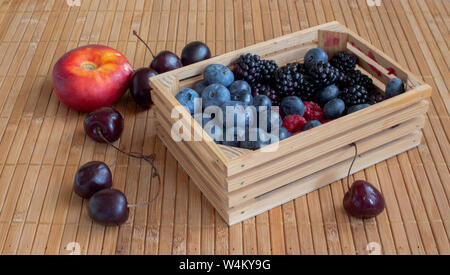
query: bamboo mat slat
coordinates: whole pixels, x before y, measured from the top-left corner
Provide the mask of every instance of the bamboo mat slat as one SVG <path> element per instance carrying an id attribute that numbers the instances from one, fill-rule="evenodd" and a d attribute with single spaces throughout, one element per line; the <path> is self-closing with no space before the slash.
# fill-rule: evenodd
<path id="1" fill-rule="evenodd" d="M 383 254 L 450 254 L 450 175 L 449 171 L 450 159 L 450 74 L 450 2 L 445 0 L 383 0 L 379 7 L 369 7 L 366 0 L 277 0 L 172 0 L 168 1 L 158 0 L 80 0 L 81 6 L 70 6 L 63 0 L 0 1 L 0 254 L 70 254 L 74 242 L 79 246 L 81 254 L 366 254 L 380 247 Z M 406 67 L 433 87 L 430 107 L 423 133 L 423 143 L 418 147 L 355 174 L 350 179 L 367 179 L 383 192 L 387 205 L 386 211 L 376 218 L 364 221 L 348 217 L 342 207 L 342 199 L 347 189 L 346 181 L 339 181 L 233 226 L 228 227 L 155 134 L 155 115 L 138 107 L 128 94 L 114 105 L 125 117 L 125 130 L 117 145 L 125 150 L 156 155 L 155 164 L 159 169 L 163 183 L 157 200 L 149 206 L 132 210 L 128 222 L 120 227 L 106 227 L 93 223 L 87 214 L 86 202 L 72 193 L 73 178 L 79 166 L 88 161 L 97 160 L 112 164 L 114 187 L 123 191 L 131 203 L 147 201 L 158 193 L 158 186 L 145 162 L 120 155 L 112 148 L 86 138 L 83 129 L 84 115 L 63 106 L 52 92 L 51 71 L 58 58 L 71 49 L 88 44 L 104 44 L 117 49 L 126 55 L 135 68 L 149 65 L 153 56 L 131 33 L 136 30 L 155 52 L 167 49 L 179 54 L 186 43 L 197 40 L 206 41 L 214 56 L 333 20 L 341 22 Z"/>

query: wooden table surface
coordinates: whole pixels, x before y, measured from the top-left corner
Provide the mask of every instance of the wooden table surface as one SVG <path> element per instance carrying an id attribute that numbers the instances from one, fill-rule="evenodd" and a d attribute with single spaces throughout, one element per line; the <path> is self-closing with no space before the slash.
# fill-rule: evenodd
<path id="1" fill-rule="evenodd" d="M 449 166 L 450 162 L 450 95 L 449 55 L 450 0 L 383 0 L 379 6 L 372 0 L 278 0 L 211 0 L 132 0 L 128 1 L 72 0 L 0 0 L 0 252 L 4 254 L 67 254 L 74 251 L 83 254 L 365 254 L 380 248 L 384 254 L 450 254 Z M 60 103 L 52 92 L 51 73 L 53 65 L 62 54 L 78 46 L 95 43 L 109 45 L 124 53 L 136 68 L 148 65 L 152 57 L 131 33 L 136 29 L 156 52 L 166 49 L 180 53 L 187 41 L 205 40 L 215 55 L 333 20 L 338 20 L 432 85 L 434 92 L 421 146 L 356 174 L 355 178 L 368 180 L 381 189 L 387 201 L 387 209 L 378 218 L 365 221 L 349 218 L 342 209 L 342 199 L 347 186 L 340 181 L 229 228 L 191 181 L 188 176 L 155 135 L 153 113 L 136 107 L 128 94 L 115 105 L 125 117 L 125 130 L 119 144 L 122 149 L 157 155 L 157 167 L 163 175 L 163 190 L 155 204 L 132 211 L 128 222 L 120 227 L 104 227 L 93 223 L 87 214 L 86 203 L 72 192 L 73 179 L 78 166 L 92 160 L 102 160 L 111 165 L 118 156 L 115 150 L 86 138 L 83 129 L 84 114 L 69 109 Z M 131 203 L 146 201 L 156 193 L 156 182 L 151 182 L 148 165 L 123 156 L 113 168 L 114 187 L 123 190 Z"/>

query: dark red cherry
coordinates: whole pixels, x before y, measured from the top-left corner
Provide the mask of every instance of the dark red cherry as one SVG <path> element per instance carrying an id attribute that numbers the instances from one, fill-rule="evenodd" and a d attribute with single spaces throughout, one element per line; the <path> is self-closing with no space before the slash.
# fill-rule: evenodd
<path id="1" fill-rule="evenodd" d="M 146 109 L 150 107 L 153 103 L 151 96 L 152 87 L 151 87 L 149 82 L 149 78 L 154 76 L 158 74 L 156 71 L 150 68 L 145 67 L 139 69 L 135 71 L 132 77 L 130 87 L 130 93 L 132 97 L 138 105 Z"/>
<path id="2" fill-rule="evenodd" d="M 99 142 L 104 142 L 99 133 L 97 132 L 100 130 L 102 135 L 111 143 L 119 139 L 122 133 L 124 126 L 123 117 L 118 111 L 111 107 L 103 107 L 87 115 L 84 121 L 84 127 L 86 134 L 96 141 Z"/>
<path id="3" fill-rule="evenodd" d="M 198 41 L 195 41 L 188 44 L 183 48 L 181 56 L 181 60 L 183 65 L 185 66 L 205 60 L 210 58 L 211 56 L 211 52 L 208 46 L 202 42 Z"/>
<path id="4" fill-rule="evenodd" d="M 111 188 L 112 184 L 112 177 L 111 172 L 108 166 L 103 162 L 96 161 L 92 161 L 85 164 L 79 168 L 76 174 L 73 189 L 76 194 L 83 198 L 89 198 L 95 193 L 103 189 Z"/>
<path id="5" fill-rule="evenodd" d="M 129 214 L 129 210 L 127 200 L 125 196 L 121 191 L 113 189 L 103 189 L 92 196 L 89 202 L 88 207 L 88 212 L 90 217 L 95 221 L 103 225 L 112 226 L 120 225 L 126 222 L 128 218 Z"/>
<path id="6" fill-rule="evenodd" d="M 349 191 L 345 195 L 343 200 L 343 204 L 344 208 L 349 215 L 357 218 L 366 219 L 372 218 L 378 216 L 384 210 L 385 206 L 385 202 L 384 198 L 380 192 L 372 185 L 365 181 L 359 180 L 354 182 Z"/>
<path id="7" fill-rule="evenodd" d="M 150 68 L 154 69 L 156 71 L 160 74 L 173 70 L 177 69 L 182 67 L 183 65 L 179 57 L 175 54 L 169 51 L 161 51 L 161 52 L 157 54 L 153 60 L 150 65 Z"/>

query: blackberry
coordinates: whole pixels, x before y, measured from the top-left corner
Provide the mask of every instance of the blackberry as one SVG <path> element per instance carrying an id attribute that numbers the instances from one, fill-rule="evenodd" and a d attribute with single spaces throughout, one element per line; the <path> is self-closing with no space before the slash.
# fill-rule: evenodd
<path id="1" fill-rule="evenodd" d="M 305 81 L 302 86 L 301 89 L 298 90 L 295 95 L 299 97 L 304 101 L 315 101 L 316 99 L 317 90 L 313 84 L 308 81 L 308 78 L 306 78 Z"/>
<path id="2" fill-rule="evenodd" d="M 250 84 L 259 83 L 268 83 L 272 80 L 274 72 L 279 68 L 275 61 L 271 60 L 261 60 L 260 56 L 249 54 L 241 55 L 239 58 L 233 65 L 233 69 L 236 78 L 240 80 L 244 80 Z"/>
<path id="3" fill-rule="evenodd" d="M 349 88 L 354 86 L 357 85 L 364 87 L 367 91 L 373 91 L 375 87 L 371 78 L 364 74 L 359 70 L 353 70 L 348 72 L 347 72 L 344 78 L 338 83 L 341 88 Z"/>
<path id="4" fill-rule="evenodd" d="M 306 87 L 308 90 L 309 85 L 307 80 L 305 76 L 299 72 L 299 63 L 290 63 L 285 66 L 278 69 L 274 76 L 274 80 L 275 88 L 282 96 L 289 96 L 296 95 L 300 92 Z"/>
<path id="5" fill-rule="evenodd" d="M 269 83 L 273 81 L 274 75 L 278 68 L 278 66 L 276 62 L 272 60 L 262 60 L 260 69 L 261 67 L 260 78 L 261 76 L 260 82 L 267 83 Z"/>
<path id="6" fill-rule="evenodd" d="M 369 93 L 368 102 L 368 103 L 372 105 L 376 104 L 385 100 L 385 97 L 381 92 L 374 90 L 373 91 Z"/>
<path id="7" fill-rule="evenodd" d="M 253 85 L 252 86 L 252 94 L 253 96 L 260 95 L 265 95 L 271 100 L 272 104 L 272 106 L 279 106 L 281 98 L 280 98 L 278 93 L 269 85 L 265 84 L 257 83 Z"/>
<path id="8" fill-rule="evenodd" d="M 330 60 L 330 64 L 336 68 L 343 72 L 346 72 L 354 70 L 358 61 L 357 57 L 344 51 L 340 52 L 339 52 L 333 56 L 334 57 Z"/>
<path id="9" fill-rule="evenodd" d="M 313 85 L 315 85 L 316 88 L 320 88 L 334 84 L 338 81 L 344 79 L 340 79 L 342 78 L 341 72 L 336 68 L 332 66 L 328 63 L 324 63 L 320 62 L 314 65 L 313 65 L 309 71 L 309 76 L 311 77 L 311 81 Z"/>
<path id="10" fill-rule="evenodd" d="M 233 66 L 233 69 L 235 76 L 237 79 L 246 81 L 248 84 L 252 84 L 258 81 L 261 77 L 261 60 L 259 56 L 248 53 L 248 54 L 240 56 Z"/>
<path id="11" fill-rule="evenodd" d="M 339 97 L 344 101 L 347 108 L 351 107 L 352 106 L 361 104 L 365 104 L 369 102 L 369 94 L 365 88 L 359 85 L 357 85 L 350 88 L 344 88 L 341 93 Z"/>

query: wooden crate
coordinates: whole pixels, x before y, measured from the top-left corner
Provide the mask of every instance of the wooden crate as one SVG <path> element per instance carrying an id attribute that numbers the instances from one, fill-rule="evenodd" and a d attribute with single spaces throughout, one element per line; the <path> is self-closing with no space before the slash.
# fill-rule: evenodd
<path id="1" fill-rule="evenodd" d="M 155 103 L 155 112 L 158 119 L 157 133 L 169 150 L 183 167 L 206 197 L 229 225 L 239 222 L 345 177 L 354 154 L 352 143 L 357 143 L 360 152 L 352 172 L 356 172 L 419 145 L 421 140 L 421 129 L 424 125 L 431 88 L 360 37 L 337 22 L 331 22 L 228 53 L 217 57 L 151 78 L 150 82 L 154 89 L 152 96 Z M 178 102 L 174 96 L 181 88 L 190 87 L 202 79 L 204 68 L 210 64 L 221 64 L 228 65 L 241 55 L 247 53 L 258 54 L 263 58 L 275 60 L 280 65 L 297 60 L 301 60 L 306 52 L 312 47 L 322 47 L 330 55 L 343 50 L 353 53 L 359 57 L 358 67 L 371 77 L 379 90 L 384 91 L 386 83 L 393 77 L 398 76 L 406 83 L 407 91 L 403 94 L 297 135 L 276 144 L 269 145 L 261 150 L 253 151 L 238 148 L 216 145 L 202 128 Z M 172 124 L 181 123 L 191 131 L 191 141 L 174 141 L 171 136 Z M 175 107 L 181 114 L 181 118 L 172 116 L 172 111 Z M 266 150 L 277 147 L 272 153 Z"/>

